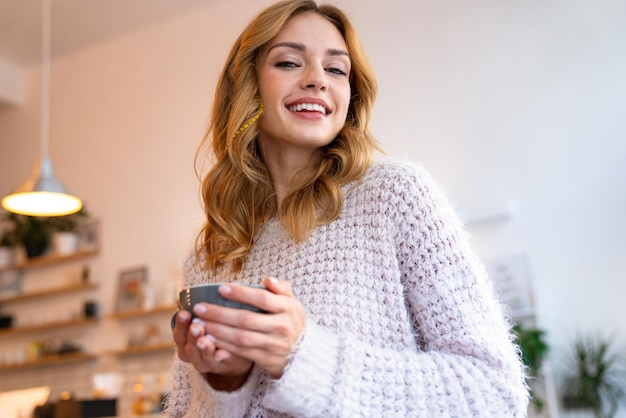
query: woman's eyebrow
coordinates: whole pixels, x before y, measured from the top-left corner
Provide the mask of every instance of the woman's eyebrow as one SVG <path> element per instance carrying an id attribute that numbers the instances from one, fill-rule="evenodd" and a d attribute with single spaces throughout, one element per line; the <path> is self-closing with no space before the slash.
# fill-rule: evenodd
<path id="1" fill-rule="evenodd" d="M 299 51 L 304 52 L 306 49 L 305 45 L 301 43 L 291 42 L 280 42 L 271 46 L 268 52 L 275 48 L 279 47 L 283 47 L 295 49 Z"/>
<path id="2" fill-rule="evenodd" d="M 347 51 L 339 49 L 334 49 L 332 48 L 327 50 L 329 55 L 334 56 L 348 56 L 349 58 L 349 55 Z"/>
<path id="3" fill-rule="evenodd" d="M 275 48 L 280 47 L 284 47 L 294 49 L 301 52 L 306 52 L 306 47 L 304 44 L 295 42 L 278 42 L 270 47 L 268 52 Z M 349 56 L 348 52 L 341 49 L 329 48 L 326 53 L 331 56 Z"/>

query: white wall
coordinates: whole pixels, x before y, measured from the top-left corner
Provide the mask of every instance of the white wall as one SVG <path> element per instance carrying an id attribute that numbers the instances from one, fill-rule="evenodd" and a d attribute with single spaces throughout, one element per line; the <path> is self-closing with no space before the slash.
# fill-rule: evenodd
<path id="1" fill-rule="evenodd" d="M 342 0 L 334 2 L 349 10 L 379 77 L 380 91 L 373 122 L 374 132 L 392 155 L 424 163 L 446 189 L 459 209 L 512 203 L 516 209 L 510 219 L 471 227 L 478 253 L 485 259 L 519 253 L 527 255 L 535 289 L 539 324 L 547 330 L 557 368 L 568 344 L 578 332 L 615 332 L 623 354 L 626 337 L 623 302 L 626 291 L 626 108 L 626 4 L 619 0 L 551 0 L 524 2 L 485 0 L 475 2 L 385 1 Z M 217 74 L 234 39 L 248 19 L 268 1 L 241 0 L 237 2 L 216 0 L 195 11 L 56 60 L 52 65 L 51 155 L 58 178 L 87 202 L 89 210 L 103 221 L 103 251 L 95 266 L 104 286 L 101 297 L 112 302 L 119 268 L 146 263 L 155 281 L 175 280 L 202 218 L 192 164 L 195 148 L 204 127 Z M 0 192 L 4 194 L 26 177 L 39 149 L 39 68 L 26 69 L 25 104 L 20 108 L 0 107 Z"/>
<path id="2" fill-rule="evenodd" d="M 369 23 L 373 29 L 360 27 L 380 79 L 381 89 L 374 124 L 377 135 L 395 155 L 424 162 L 442 182 L 460 208 L 512 201 L 518 210 L 507 223 L 473 228 L 477 247 L 485 257 L 521 252 L 529 254 L 542 323 L 550 329 L 551 338 L 560 343 L 577 331 L 602 329 L 624 333 L 622 302 L 626 287 L 625 272 L 626 222 L 621 215 L 626 207 L 626 54 L 625 3 L 616 1 L 470 2 L 395 2 L 352 13 L 359 22 Z M 370 23 L 362 14 L 373 16 Z"/>

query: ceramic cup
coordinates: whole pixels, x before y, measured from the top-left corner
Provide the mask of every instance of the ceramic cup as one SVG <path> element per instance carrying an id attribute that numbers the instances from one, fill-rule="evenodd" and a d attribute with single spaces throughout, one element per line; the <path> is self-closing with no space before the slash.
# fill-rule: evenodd
<path id="1" fill-rule="evenodd" d="M 196 303 L 203 302 L 234 308 L 245 309 L 250 311 L 264 313 L 264 311 L 256 307 L 246 304 L 230 300 L 223 297 L 218 293 L 218 289 L 221 283 L 216 284 L 204 284 L 190 287 L 182 290 L 179 294 L 180 308 L 189 311 L 194 316 L 193 311 L 193 307 Z M 258 286 L 246 285 L 255 288 L 265 289 L 264 287 Z"/>

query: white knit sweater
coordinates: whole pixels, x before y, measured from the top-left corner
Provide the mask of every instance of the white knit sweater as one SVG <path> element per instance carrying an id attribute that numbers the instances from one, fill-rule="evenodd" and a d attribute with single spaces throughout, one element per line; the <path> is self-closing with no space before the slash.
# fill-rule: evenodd
<path id="1" fill-rule="evenodd" d="M 255 366 L 246 384 L 234 393 L 214 391 L 194 368 L 176 358 L 172 370 L 175 384 L 169 400 L 168 417 L 265 417 L 519 417 L 526 416 L 527 395 L 522 366 L 510 338 L 509 329 L 483 269 L 470 249 L 460 223 L 445 197 L 422 168 L 405 163 L 384 161 L 374 164 L 362 181 L 345 187 L 345 203 L 340 216 L 332 223 L 317 228 L 305 243 L 296 244 L 277 221 L 271 221 L 259 237 L 234 281 L 258 284 L 267 275 L 287 280 L 308 314 L 303 338 L 281 379 L 273 380 Z M 191 259 L 186 263 L 184 285 L 231 280 L 223 271 L 212 277 L 192 264 Z"/>

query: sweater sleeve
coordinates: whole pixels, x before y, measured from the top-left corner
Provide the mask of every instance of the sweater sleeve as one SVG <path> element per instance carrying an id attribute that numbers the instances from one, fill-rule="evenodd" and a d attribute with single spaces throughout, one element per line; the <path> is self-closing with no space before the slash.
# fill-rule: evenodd
<path id="1" fill-rule="evenodd" d="M 386 172 L 384 212 L 387 217 L 389 234 L 395 242 L 397 262 L 406 293 L 406 304 L 413 323 L 417 349 L 399 351 L 367 344 L 350 334 L 337 334 L 309 321 L 306 325 L 304 336 L 288 368 L 280 379 L 271 382 L 264 400 L 266 407 L 294 416 L 325 417 L 381 416 L 390 417 L 526 417 L 528 397 L 522 365 L 515 346 L 511 341 L 510 329 L 496 300 L 483 268 L 470 250 L 460 224 L 444 195 L 424 172 L 399 164 Z"/>

